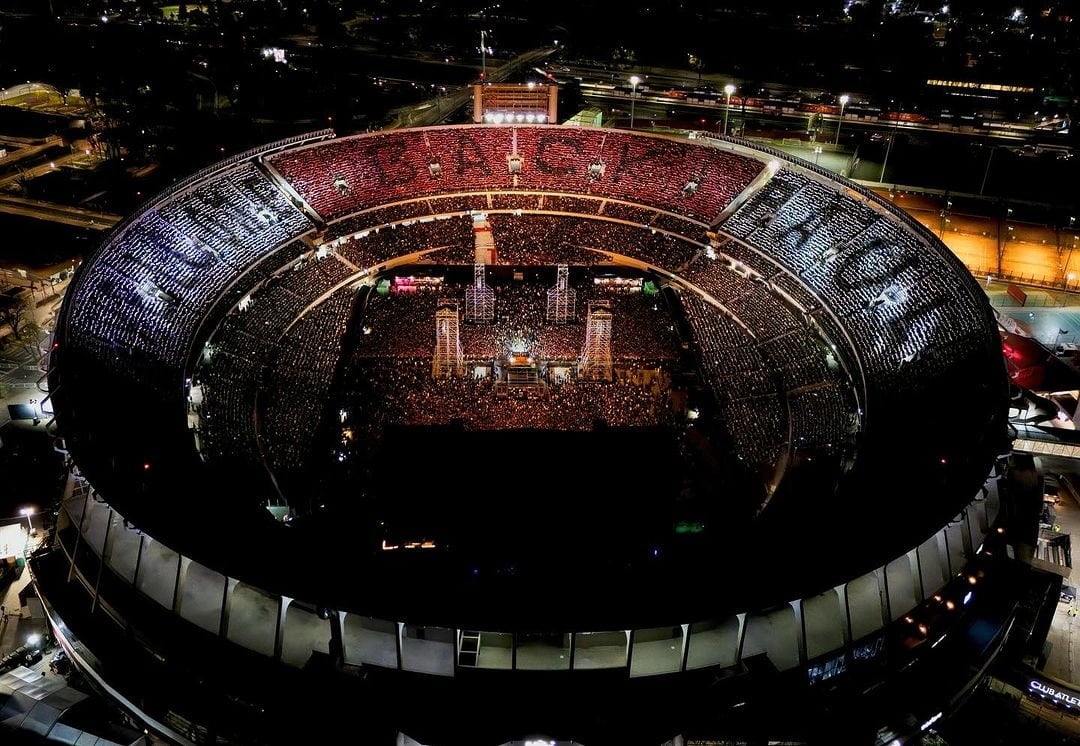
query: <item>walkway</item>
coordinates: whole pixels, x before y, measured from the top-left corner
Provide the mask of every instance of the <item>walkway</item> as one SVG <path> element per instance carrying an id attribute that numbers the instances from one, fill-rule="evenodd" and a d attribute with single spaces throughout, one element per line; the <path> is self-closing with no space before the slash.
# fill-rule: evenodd
<path id="1" fill-rule="evenodd" d="M 40 200 L 4 195 L 0 195 L 0 213 L 16 215 L 47 221 L 56 222 L 75 227 L 93 230 L 104 231 L 110 229 L 121 220 L 121 216 Z M 46 171 L 52 170 L 45 166 Z"/>
<path id="2" fill-rule="evenodd" d="M 44 618 L 31 618 L 29 609 L 20 605 L 19 594 L 30 585 L 30 572 L 24 568 L 19 576 L 12 581 L 7 587 L 0 590 L 0 602 L 5 608 L 6 616 L 0 619 L 0 658 L 15 650 L 26 643 L 29 636 L 35 634 L 44 636 L 47 631 L 47 625 Z"/>
<path id="3" fill-rule="evenodd" d="M 1069 610 L 1080 605 L 1079 599 L 1072 604 L 1058 603 L 1048 638 L 1051 648 L 1044 671 L 1048 675 L 1080 685 L 1080 616 L 1070 616 Z M 1056 521 L 1062 531 L 1080 539 L 1080 507 L 1069 494 L 1067 490 L 1061 489 L 1056 507 Z M 1073 475 L 1074 479 L 1080 479 L 1080 468 L 1075 460 L 1039 456 L 1035 459 L 1041 470 L 1057 473 L 1064 471 Z M 1074 575 L 1071 579 L 1067 578 L 1066 584 L 1075 586 L 1080 578 Z"/>

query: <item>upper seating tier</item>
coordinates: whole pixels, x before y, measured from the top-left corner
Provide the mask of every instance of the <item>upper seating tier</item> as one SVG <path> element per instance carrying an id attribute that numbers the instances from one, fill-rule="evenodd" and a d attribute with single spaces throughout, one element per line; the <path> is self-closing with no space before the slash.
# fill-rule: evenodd
<path id="1" fill-rule="evenodd" d="M 472 126 L 389 132 L 332 140 L 276 154 L 268 161 L 323 218 L 331 220 L 387 202 L 441 193 L 521 189 L 594 194 L 645 204 L 711 222 L 764 168 L 760 160 L 686 140 L 592 128 Z M 512 153 L 521 158 L 521 172 L 512 175 L 507 162 Z M 602 163 L 600 176 L 593 179 L 589 165 Z M 428 165 L 437 162 L 441 166 L 436 177 Z"/>

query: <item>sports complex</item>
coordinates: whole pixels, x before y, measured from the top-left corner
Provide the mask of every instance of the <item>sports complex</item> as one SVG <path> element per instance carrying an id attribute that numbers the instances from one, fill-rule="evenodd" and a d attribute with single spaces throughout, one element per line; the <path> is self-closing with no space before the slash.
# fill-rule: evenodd
<path id="1" fill-rule="evenodd" d="M 328 130 L 265 145 L 195 173 L 139 207 L 81 266 L 66 296 L 50 355 L 49 394 L 70 468 L 54 549 L 31 564 L 53 631 L 81 671 L 155 734 L 178 742 L 273 741 L 283 733 L 340 733 L 346 723 L 363 743 L 683 743 L 677 739 L 743 737 L 905 742 L 970 693 L 1008 632 L 1010 497 L 1003 485 L 1008 385 L 995 318 L 978 283 L 932 232 L 868 190 L 804 161 L 734 138 L 694 132 L 671 135 L 517 122 L 397 130 L 339 138 Z"/>

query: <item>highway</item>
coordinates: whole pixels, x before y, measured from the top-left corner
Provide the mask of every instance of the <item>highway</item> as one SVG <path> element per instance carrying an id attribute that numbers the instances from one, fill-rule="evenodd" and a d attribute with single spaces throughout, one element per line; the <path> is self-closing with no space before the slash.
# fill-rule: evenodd
<path id="1" fill-rule="evenodd" d="M 121 216 L 75 207 L 32 199 L 0 194 L 0 213 L 20 216 L 60 223 L 79 228 L 101 231 L 106 231 L 120 221 Z"/>
<path id="2" fill-rule="evenodd" d="M 742 106 L 740 95 L 755 95 L 744 90 L 745 81 L 717 74 L 698 75 L 689 71 L 661 68 L 646 68 L 640 71 L 613 70 L 606 66 L 577 63 L 548 65 L 547 72 L 554 81 L 564 83 L 576 79 L 584 98 L 605 104 L 620 100 L 628 109 L 630 96 L 630 76 L 635 73 L 642 79 L 638 89 L 637 107 L 650 104 L 665 107 L 675 107 L 718 120 L 727 106 L 722 90 L 726 84 L 736 85 L 736 91 L 731 100 L 731 116 L 751 115 L 757 118 L 771 118 L 781 121 L 804 123 L 813 112 L 800 110 L 796 101 L 831 100 L 833 91 L 795 89 L 784 84 L 765 83 L 770 102 L 783 110 L 764 112 L 761 106 Z M 888 105 L 872 106 L 865 95 L 849 91 L 851 101 L 844 113 L 842 127 L 846 132 L 851 127 L 883 131 L 895 129 L 912 132 L 942 133 L 989 138 L 1000 143 L 1020 145 L 1036 138 L 1049 149 L 1066 151 L 1065 145 L 1055 142 L 1057 120 L 1043 121 L 1032 116 L 1019 121 L 1004 121 L 983 115 L 981 124 L 973 117 L 957 121 L 890 121 L 876 114 L 862 113 L 869 109 L 888 110 Z M 821 113 L 823 131 L 834 131 L 840 118 L 837 113 Z"/>

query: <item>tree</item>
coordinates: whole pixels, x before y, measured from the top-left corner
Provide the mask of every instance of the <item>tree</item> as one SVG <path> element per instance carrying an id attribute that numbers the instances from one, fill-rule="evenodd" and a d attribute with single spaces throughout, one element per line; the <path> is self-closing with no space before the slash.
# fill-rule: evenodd
<path id="1" fill-rule="evenodd" d="M 34 328 L 34 306 L 31 293 L 23 292 L 15 294 L 10 292 L 0 295 L 0 329 L 7 325 L 16 339 L 20 339 L 22 334 Z"/>

